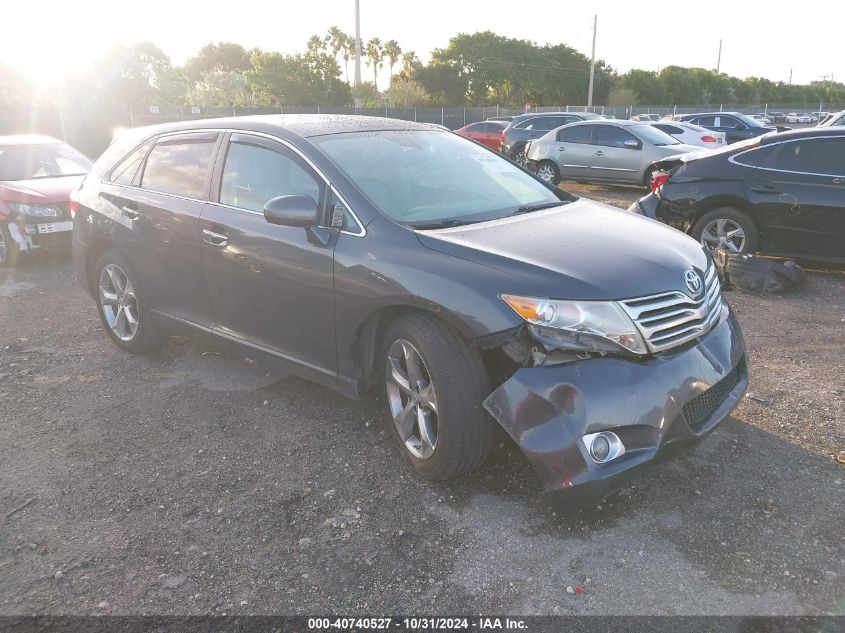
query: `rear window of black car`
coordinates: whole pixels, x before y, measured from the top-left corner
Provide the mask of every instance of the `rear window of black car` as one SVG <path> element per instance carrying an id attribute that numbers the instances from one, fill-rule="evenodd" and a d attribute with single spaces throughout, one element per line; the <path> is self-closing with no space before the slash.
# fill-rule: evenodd
<path id="1" fill-rule="evenodd" d="M 845 176 L 845 137 L 821 138 L 797 140 L 780 144 L 762 166 L 779 170 L 799 173 L 838 176 Z"/>
<path id="2" fill-rule="evenodd" d="M 215 146 L 216 136 L 202 135 L 182 135 L 174 139 L 165 138 L 160 140 L 151 151 L 147 159 L 141 183 L 142 188 L 158 192 L 172 194 L 190 198 L 201 199 L 205 197 L 205 185 Z"/>

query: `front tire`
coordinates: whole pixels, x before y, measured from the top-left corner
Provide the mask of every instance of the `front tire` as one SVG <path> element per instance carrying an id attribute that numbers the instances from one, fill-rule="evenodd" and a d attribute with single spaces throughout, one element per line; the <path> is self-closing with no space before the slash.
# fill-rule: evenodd
<path id="1" fill-rule="evenodd" d="M 155 323 L 146 303 L 146 298 L 139 284 L 137 276 L 129 261 L 115 250 L 110 250 L 100 257 L 94 269 L 95 295 L 99 316 L 109 336 L 118 347 L 132 353 L 145 353 L 161 347 L 168 340 L 168 334 Z"/>
<path id="2" fill-rule="evenodd" d="M 384 367 L 386 402 L 386 425 L 400 452 L 417 474 L 428 480 L 443 480 L 458 476 L 480 465 L 485 460 L 492 444 L 493 428 L 481 403 L 490 390 L 488 377 L 479 353 L 443 323 L 426 315 L 409 315 L 395 321 L 386 329 L 381 348 L 381 356 Z"/>
<path id="3" fill-rule="evenodd" d="M 538 164 L 536 174 L 538 177 L 552 185 L 557 186 L 561 179 L 559 170 L 557 166 L 553 161 L 545 160 Z"/>
<path id="4" fill-rule="evenodd" d="M 735 253 L 747 254 L 756 252 L 759 247 L 759 231 L 750 216 L 741 210 L 731 207 L 722 207 L 710 211 L 701 216 L 692 229 L 692 236 L 704 246 L 711 250 L 722 248 Z"/>

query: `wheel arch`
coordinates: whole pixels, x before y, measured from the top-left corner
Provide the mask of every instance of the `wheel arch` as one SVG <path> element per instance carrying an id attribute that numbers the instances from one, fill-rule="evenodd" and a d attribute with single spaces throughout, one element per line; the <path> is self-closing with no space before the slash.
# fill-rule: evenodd
<path id="1" fill-rule="evenodd" d="M 355 336 L 351 346 L 352 362 L 361 383 L 361 392 L 365 393 L 371 390 L 379 373 L 376 361 L 379 343 L 389 325 L 402 317 L 412 315 L 423 315 L 441 322 L 455 331 L 469 344 L 473 346 L 473 336 L 471 331 L 457 319 L 450 317 L 448 311 L 438 309 L 433 305 L 428 306 L 404 304 L 392 304 L 379 307 L 368 314 L 355 331 Z"/>
<path id="2" fill-rule="evenodd" d="M 85 276 L 89 292 L 92 296 L 96 296 L 96 287 L 97 281 L 94 275 L 96 263 L 103 254 L 114 247 L 112 240 L 106 237 L 98 237 L 89 245 L 85 255 Z"/>

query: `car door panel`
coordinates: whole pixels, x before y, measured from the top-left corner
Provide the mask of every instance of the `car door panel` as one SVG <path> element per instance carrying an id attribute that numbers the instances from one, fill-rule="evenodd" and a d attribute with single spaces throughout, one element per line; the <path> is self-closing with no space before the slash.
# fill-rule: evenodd
<path id="1" fill-rule="evenodd" d="M 199 218 L 205 205 L 211 163 L 218 141 L 218 133 L 174 135 L 160 138 L 148 156 L 139 180 L 124 188 L 115 202 L 116 212 L 113 231 L 114 240 L 128 256 L 145 288 L 152 309 L 206 327 L 211 326 L 211 312 L 200 259 Z M 146 176 L 170 171 L 174 176 L 169 182 L 178 187 L 194 182 L 185 192 L 194 197 L 153 190 L 152 187 L 162 188 L 159 181 L 152 180 Z"/>
<path id="2" fill-rule="evenodd" d="M 593 154 L 591 161 L 590 178 L 606 180 L 616 180 L 632 182 L 639 182 L 639 176 L 642 157 L 641 143 L 638 149 L 617 146 L 625 139 L 638 141 L 632 134 L 616 126 L 610 125 L 597 125 L 593 143 L 591 147 Z M 616 141 L 615 145 L 609 144 Z"/>
<path id="3" fill-rule="evenodd" d="M 845 136 L 838 139 L 807 139 L 780 145 L 754 172 L 752 177 L 745 185 L 748 198 L 753 204 L 763 226 L 763 247 L 766 252 L 798 255 L 808 253 L 823 257 L 842 257 L 845 252 L 845 158 Z M 821 171 L 842 172 L 842 175 Z M 825 159 L 825 150 L 831 158 Z"/>
<path id="4" fill-rule="evenodd" d="M 246 341 L 301 364 L 331 374 L 336 368 L 334 318 L 333 251 L 338 231 L 327 231 L 328 241 L 316 240 L 310 229 L 269 224 L 260 210 L 267 199 L 280 195 L 302 194 L 313 185 L 321 206 L 326 188 L 295 153 L 280 143 L 245 134 L 233 134 L 216 180 L 220 193 L 202 212 L 202 260 L 214 321 L 213 331 L 228 337 Z M 296 182 L 304 172 L 312 179 L 306 186 Z"/>

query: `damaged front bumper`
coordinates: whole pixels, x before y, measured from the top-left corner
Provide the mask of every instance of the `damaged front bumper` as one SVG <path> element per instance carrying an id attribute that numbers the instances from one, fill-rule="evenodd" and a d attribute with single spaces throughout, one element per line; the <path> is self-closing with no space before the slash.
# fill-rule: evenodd
<path id="1" fill-rule="evenodd" d="M 510 435 L 526 455 L 538 474 L 551 501 L 568 510 L 579 510 L 594 504 L 621 486 L 644 467 L 678 447 L 692 444 L 702 439 L 738 404 L 747 387 L 748 381 L 744 340 L 733 313 L 696 343 L 681 350 L 658 354 L 645 360 L 599 357 L 550 366 L 520 368 L 484 401 L 485 408 Z M 602 431 L 612 431 L 624 444 L 624 454 L 607 463 L 596 463 L 581 438 Z"/>
<path id="2" fill-rule="evenodd" d="M 72 238 L 72 222 L 69 217 L 41 218 L 36 218 L 18 215 L 10 219 L 7 223 L 7 229 L 11 238 L 15 243 L 19 252 L 23 253 L 56 246 L 63 247 L 70 246 Z"/>

